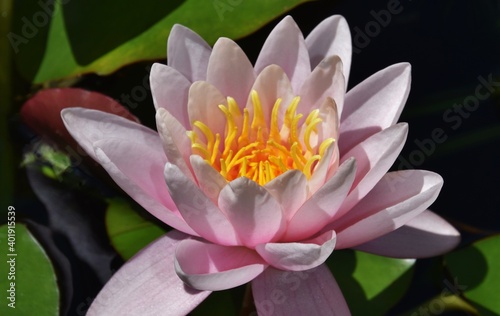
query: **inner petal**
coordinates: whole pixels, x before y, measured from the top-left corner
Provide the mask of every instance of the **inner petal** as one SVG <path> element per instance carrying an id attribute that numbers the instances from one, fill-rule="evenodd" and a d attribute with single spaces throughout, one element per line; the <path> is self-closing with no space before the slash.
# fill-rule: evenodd
<path id="1" fill-rule="evenodd" d="M 296 169 L 302 171 L 307 179 L 311 178 L 316 166 L 323 156 L 327 147 L 336 141 L 331 135 L 322 135 L 319 130 L 322 120 L 319 109 L 312 110 L 299 126 L 303 114 L 296 112 L 301 98 L 297 96 L 287 105 L 283 121 L 280 125 L 278 118 L 282 102 L 281 98 L 276 99 L 270 114 L 271 119 L 268 124 L 263 108 L 258 92 L 254 89 L 250 94 L 252 109 L 245 108 L 242 113 L 236 101 L 232 97 L 227 97 L 227 105 L 221 104 L 217 106 L 226 119 L 224 135 L 210 130 L 208 122 L 194 121 L 192 125 L 193 129 L 187 132 L 192 144 L 192 153 L 202 157 L 228 181 L 241 177 L 246 177 L 262 185 L 268 182 L 287 171 Z"/>

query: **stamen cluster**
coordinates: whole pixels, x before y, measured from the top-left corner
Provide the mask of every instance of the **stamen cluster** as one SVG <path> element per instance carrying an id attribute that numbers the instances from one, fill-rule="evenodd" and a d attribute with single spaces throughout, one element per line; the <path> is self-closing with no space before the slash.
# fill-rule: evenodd
<path id="1" fill-rule="evenodd" d="M 248 108 L 244 109 L 242 114 L 235 100 L 231 97 L 227 97 L 227 106 L 220 104 L 219 108 L 224 114 L 226 119 L 225 134 L 223 140 L 219 133 L 214 134 L 206 124 L 200 121 L 194 121 L 192 125 L 195 129 L 187 132 L 192 144 L 192 150 L 194 154 L 198 154 L 229 181 L 243 176 L 263 185 L 286 171 L 294 169 L 301 170 L 309 180 L 316 165 L 322 157 L 327 147 L 336 140 L 327 137 L 319 146 L 310 141 L 318 135 L 317 125 L 322 122 L 318 109 L 311 111 L 299 129 L 299 122 L 304 115 L 295 113 L 301 98 L 296 96 L 286 110 L 281 128 L 279 128 L 278 115 L 282 99 L 278 98 L 273 106 L 269 125 L 265 119 L 261 102 L 257 92 L 253 90 L 251 94 L 253 109 L 252 118 Z"/>

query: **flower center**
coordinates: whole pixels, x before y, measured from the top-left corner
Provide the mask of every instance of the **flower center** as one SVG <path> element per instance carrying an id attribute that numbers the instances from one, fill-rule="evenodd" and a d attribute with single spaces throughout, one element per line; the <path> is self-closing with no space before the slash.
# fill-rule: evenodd
<path id="1" fill-rule="evenodd" d="M 224 140 L 219 133 L 214 134 L 207 125 L 200 121 L 193 121 L 193 130 L 187 132 L 192 144 L 192 152 L 199 155 L 221 174 L 226 180 L 230 181 L 243 176 L 263 185 L 288 170 L 297 169 L 303 172 L 308 180 L 311 176 L 315 167 L 322 158 L 327 147 L 336 140 L 327 137 L 318 147 L 317 140 L 318 134 L 317 125 L 322 122 L 319 110 L 313 110 L 299 129 L 299 122 L 303 115 L 295 113 L 301 97 L 294 97 L 286 110 L 281 128 L 279 128 L 278 117 L 279 109 L 282 99 L 278 97 L 272 109 L 270 124 L 266 122 L 258 93 L 254 89 L 251 93 L 253 112 L 250 116 L 249 108 L 245 108 L 242 114 L 235 100 L 231 96 L 227 98 L 227 108 L 224 104 L 217 107 L 225 114 L 226 122 Z"/>

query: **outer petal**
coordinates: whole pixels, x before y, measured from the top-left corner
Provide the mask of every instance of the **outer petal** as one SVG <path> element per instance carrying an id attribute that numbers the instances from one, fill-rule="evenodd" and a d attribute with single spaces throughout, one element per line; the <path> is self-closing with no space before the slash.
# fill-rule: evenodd
<path id="1" fill-rule="evenodd" d="M 310 270 L 298 272 L 283 271 L 272 268 L 268 268 L 252 282 L 252 290 L 257 311 L 259 315 L 268 316 L 290 316 L 313 315 L 320 315 L 349 316 L 350 312 L 340 289 L 328 268 L 324 264 L 318 267 Z"/>
<path id="2" fill-rule="evenodd" d="M 169 196 L 163 181 L 159 179 L 157 171 L 161 171 L 166 161 L 166 157 L 161 150 L 161 141 L 157 133 L 141 125 L 117 116 L 98 111 L 79 108 L 70 108 L 62 111 L 61 115 L 66 126 L 71 134 L 92 158 L 99 162 L 121 188 L 153 215 L 174 228 L 190 234 L 195 234 L 193 230 L 189 228 L 179 215 L 175 206 Z M 95 146 L 102 146 L 101 150 L 95 150 Z M 144 159 L 144 153 L 148 153 L 148 159 Z"/>
<path id="3" fill-rule="evenodd" d="M 275 27 L 268 37 L 264 44 L 255 64 L 255 70 L 259 73 L 266 67 L 273 64 L 278 65 L 283 68 L 285 72 L 291 80 L 292 86 L 295 92 L 298 92 L 300 87 L 311 71 L 309 56 L 302 33 L 292 17 L 287 16 Z"/>
<path id="4" fill-rule="evenodd" d="M 168 39 L 167 49 L 168 65 L 176 69 L 185 76 L 188 80 L 192 82 L 200 80 L 205 80 L 209 58 L 211 53 L 211 48 L 200 36 L 189 29 L 183 26 L 177 24 L 173 26 Z"/>
<path id="5" fill-rule="evenodd" d="M 329 179 L 327 183 L 320 188 L 312 197 L 305 202 L 290 221 L 284 240 L 301 240 L 309 237 L 316 233 L 326 225 L 334 216 L 338 210 L 350 189 L 353 182 L 356 171 L 356 164 L 354 159 L 350 159 L 341 165 L 333 177 Z"/>
<path id="6" fill-rule="evenodd" d="M 331 97 L 335 101 L 338 110 L 339 116 L 342 112 L 344 102 L 345 88 L 346 87 L 343 72 L 342 62 L 338 56 L 334 55 L 335 56 L 330 56 L 321 61 L 321 63 L 316 66 L 309 77 L 304 82 L 300 89 L 301 102 L 299 104 L 297 112 L 300 113 L 309 113 L 312 109 L 316 109 L 320 107 L 326 98 Z"/>
<path id="7" fill-rule="evenodd" d="M 82 108 L 69 108 L 61 110 L 61 116 L 66 127 L 70 134 L 87 153 L 95 160 L 97 160 L 94 152 L 93 143 L 99 140 L 112 137 L 115 138 L 120 138 L 142 143 L 147 144 L 153 147 L 161 148 L 161 143 L 157 133 L 150 129 L 144 126 L 121 117 L 104 112 Z"/>
<path id="8" fill-rule="evenodd" d="M 334 231 L 329 231 L 315 238 L 301 242 L 285 243 L 270 243 L 257 245 L 256 250 L 270 265 L 281 270 L 300 271 L 311 269 L 316 267 L 323 263 L 330 256 L 334 249 L 336 240 L 336 235 Z"/>
<path id="9" fill-rule="evenodd" d="M 343 72 L 344 70 L 345 84 L 347 85 L 351 64 L 352 50 L 351 36 L 348 24 L 342 16 L 338 15 L 334 15 L 324 20 L 319 24 L 315 28 L 306 38 L 305 41 L 309 52 L 312 68 L 316 67 L 323 59 L 329 56 L 338 55 L 341 59 L 344 66 Z"/>
<path id="10" fill-rule="evenodd" d="M 203 242 L 196 240 L 185 240 L 178 245 L 175 255 L 175 268 L 177 273 L 182 280 L 194 288 L 198 289 L 223 290 L 235 287 L 241 285 L 250 281 L 260 274 L 266 269 L 267 265 L 255 252 L 245 247 L 227 247 Z"/>
<path id="11" fill-rule="evenodd" d="M 342 216 L 367 194 L 390 168 L 404 146 L 408 131 L 408 127 L 406 123 L 401 123 L 390 127 L 372 136 L 356 146 L 342 157 L 342 161 L 351 157 L 355 158 L 357 162 L 357 172 L 352 189 L 343 204 L 336 217 Z"/>
<path id="12" fill-rule="evenodd" d="M 91 316 L 98 315 L 162 315 L 166 313 L 170 315 L 185 315 L 205 299 L 212 292 L 206 291 L 198 291 L 188 287 L 179 279 L 174 270 L 174 251 L 177 244 L 188 236 L 176 231 L 171 231 L 148 246 L 127 262 L 111 279 L 104 287 L 93 302 L 87 314 Z"/>
<path id="13" fill-rule="evenodd" d="M 171 196 L 187 224 L 202 237 L 212 242 L 224 245 L 237 245 L 238 241 L 233 227 L 225 216 L 209 198 L 205 196 L 198 186 L 185 176 L 177 166 L 167 163 L 164 172 L 166 182 Z"/>
<path id="14" fill-rule="evenodd" d="M 427 210 L 415 217 L 403 226 L 392 232 L 376 239 L 356 247 L 356 249 L 367 252 L 385 256 L 400 258 L 423 258 L 437 256 L 445 253 L 456 247 L 460 241 L 460 233 L 445 220 L 431 211 Z"/>
<path id="15" fill-rule="evenodd" d="M 209 61 L 207 73 L 207 81 L 219 89 L 224 96 L 232 96 L 236 101 L 241 109 L 245 106 L 250 90 L 255 80 L 254 68 L 243 51 L 236 43 L 229 39 L 225 38 L 220 38 L 215 44 Z"/>
<path id="16" fill-rule="evenodd" d="M 188 93 L 191 82 L 175 69 L 172 67 L 156 63 L 151 67 L 150 83 L 154 105 L 157 110 L 163 108 L 167 110 L 181 123 L 184 128 L 189 128 L 190 124 L 187 109 Z"/>
<path id="17" fill-rule="evenodd" d="M 163 177 L 161 175 L 166 159 L 162 152 L 157 151 L 157 146 L 151 147 L 144 143 L 134 142 L 116 138 L 108 138 L 94 143 L 96 156 L 98 161 L 120 187 L 130 196 L 153 215 L 162 221 L 171 226 L 186 233 L 196 235 L 192 229 L 185 223 L 168 193 Z"/>
<path id="18" fill-rule="evenodd" d="M 169 162 L 178 166 L 186 176 L 193 180 L 194 180 L 189 164 L 189 158 L 191 154 L 191 142 L 187 136 L 185 128 L 166 110 L 162 108 L 159 108 L 156 113 L 156 120 L 158 132 L 162 141 L 163 148 Z"/>
<path id="19" fill-rule="evenodd" d="M 284 216 L 281 207 L 278 203 L 268 191 L 253 181 L 245 177 L 241 177 L 232 181 L 220 192 L 218 204 L 220 208 L 227 216 L 234 227 L 241 241 L 242 245 L 252 248 L 259 244 L 274 241 L 281 237 L 285 227 Z"/>
<path id="20" fill-rule="evenodd" d="M 295 213 L 299 208 L 307 199 L 307 180 L 303 172 L 296 170 L 291 170 L 273 179 L 264 186 L 273 196 L 281 206 L 284 212 L 285 218 L 288 221 Z"/>
<path id="21" fill-rule="evenodd" d="M 374 134 L 396 123 L 400 115 L 408 96 L 410 90 L 411 74 L 411 66 L 407 63 L 399 63 L 386 68 L 376 73 L 346 93 L 344 111 L 342 112 L 340 129 L 342 138 L 339 142 L 339 146 L 341 154 L 345 153 L 357 144 Z"/>
<path id="22" fill-rule="evenodd" d="M 399 228 L 421 213 L 435 201 L 443 184 L 442 178 L 437 174 L 427 171 L 417 170 L 388 173 L 375 187 L 371 192 L 346 215 L 334 223 L 333 227 L 337 232 L 337 248 L 339 249 L 357 246 L 382 236 Z"/>

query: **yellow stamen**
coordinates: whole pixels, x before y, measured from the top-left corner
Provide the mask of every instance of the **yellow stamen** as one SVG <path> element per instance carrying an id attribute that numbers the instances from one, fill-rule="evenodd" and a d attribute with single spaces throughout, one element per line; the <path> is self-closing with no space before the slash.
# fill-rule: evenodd
<path id="1" fill-rule="evenodd" d="M 310 141 L 311 133 L 316 130 L 316 126 L 322 121 L 320 118 L 314 118 L 308 123 L 306 119 L 306 129 L 304 135 L 304 142 L 308 151 L 312 152 L 313 150 L 312 145 L 311 147 Z"/>
<path id="2" fill-rule="evenodd" d="M 226 180 L 230 181 L 243 176 L 253 180 L 259 184 L 263 185 L 287 171 L 293 169 L 301 170 L 308 180 L 311 177 L 318 162 L 322 159 L 326 150 L 335 140 L 331 138 L 321 140 L 321 144 L 317 146 L 320 140 L 316 141 L 318 134 L 318 126 L 322 121 L 319 110 L 315 109 L 309 113 L 302 126 L 298 126 L 303 114 L 296 113 L 301 97 L 294 97 L 285 111 L 281 128 L 279 124 L 279 116 L 282 99 L 278 98 L 275 102 L 270 112 L 265 112 L 271 105 L 262 103 L 256 90 L 250 93 L 253 112 L 250 116 L 250 109 L 245 108 L 242 113 L 236 101 L 232 97 L 227 97 L 227 105 L 218 105 L 226 120 L 224 135 L 212 131 L 205 122 L 197 121 L 193 122 L 193 130 L 186 133 L 191 141 L 193 153 L 199 155 L 215 168 Z M 270 116 L 270 122 L 266 122 L 266 113 Z M 303 137 L 302 142 L 299 138 L 299 134 Z"/>
<path id="3" fill-rule="evenodd" d="M 311 168 L 313 164 L 321 159 L 321 156 L 319 155 L 314 155 L 308 160 L 304 167 L 303 171 L 305 175 L 308 179 L 312 176 L 312 172 Z"/>
<path id="4" fill-rule="evenodd" d="M 244 115 L 242 132 L 238 139 L 238 146 L 245 146 L 248 144 L 249 134 L 249 112 L 247 108 L 245 108 L 244 111 Z"/>
<path id="5" fill-rule="evenodd" d="M 275 103 L 272 110 L 271 121 L 270 138 L 274 140 L 275 141 L 280 141 L 281 138 L 278 127 L 278 115 L 279 107 L 283 99 L 279 98 L 278 98 Z"/>

